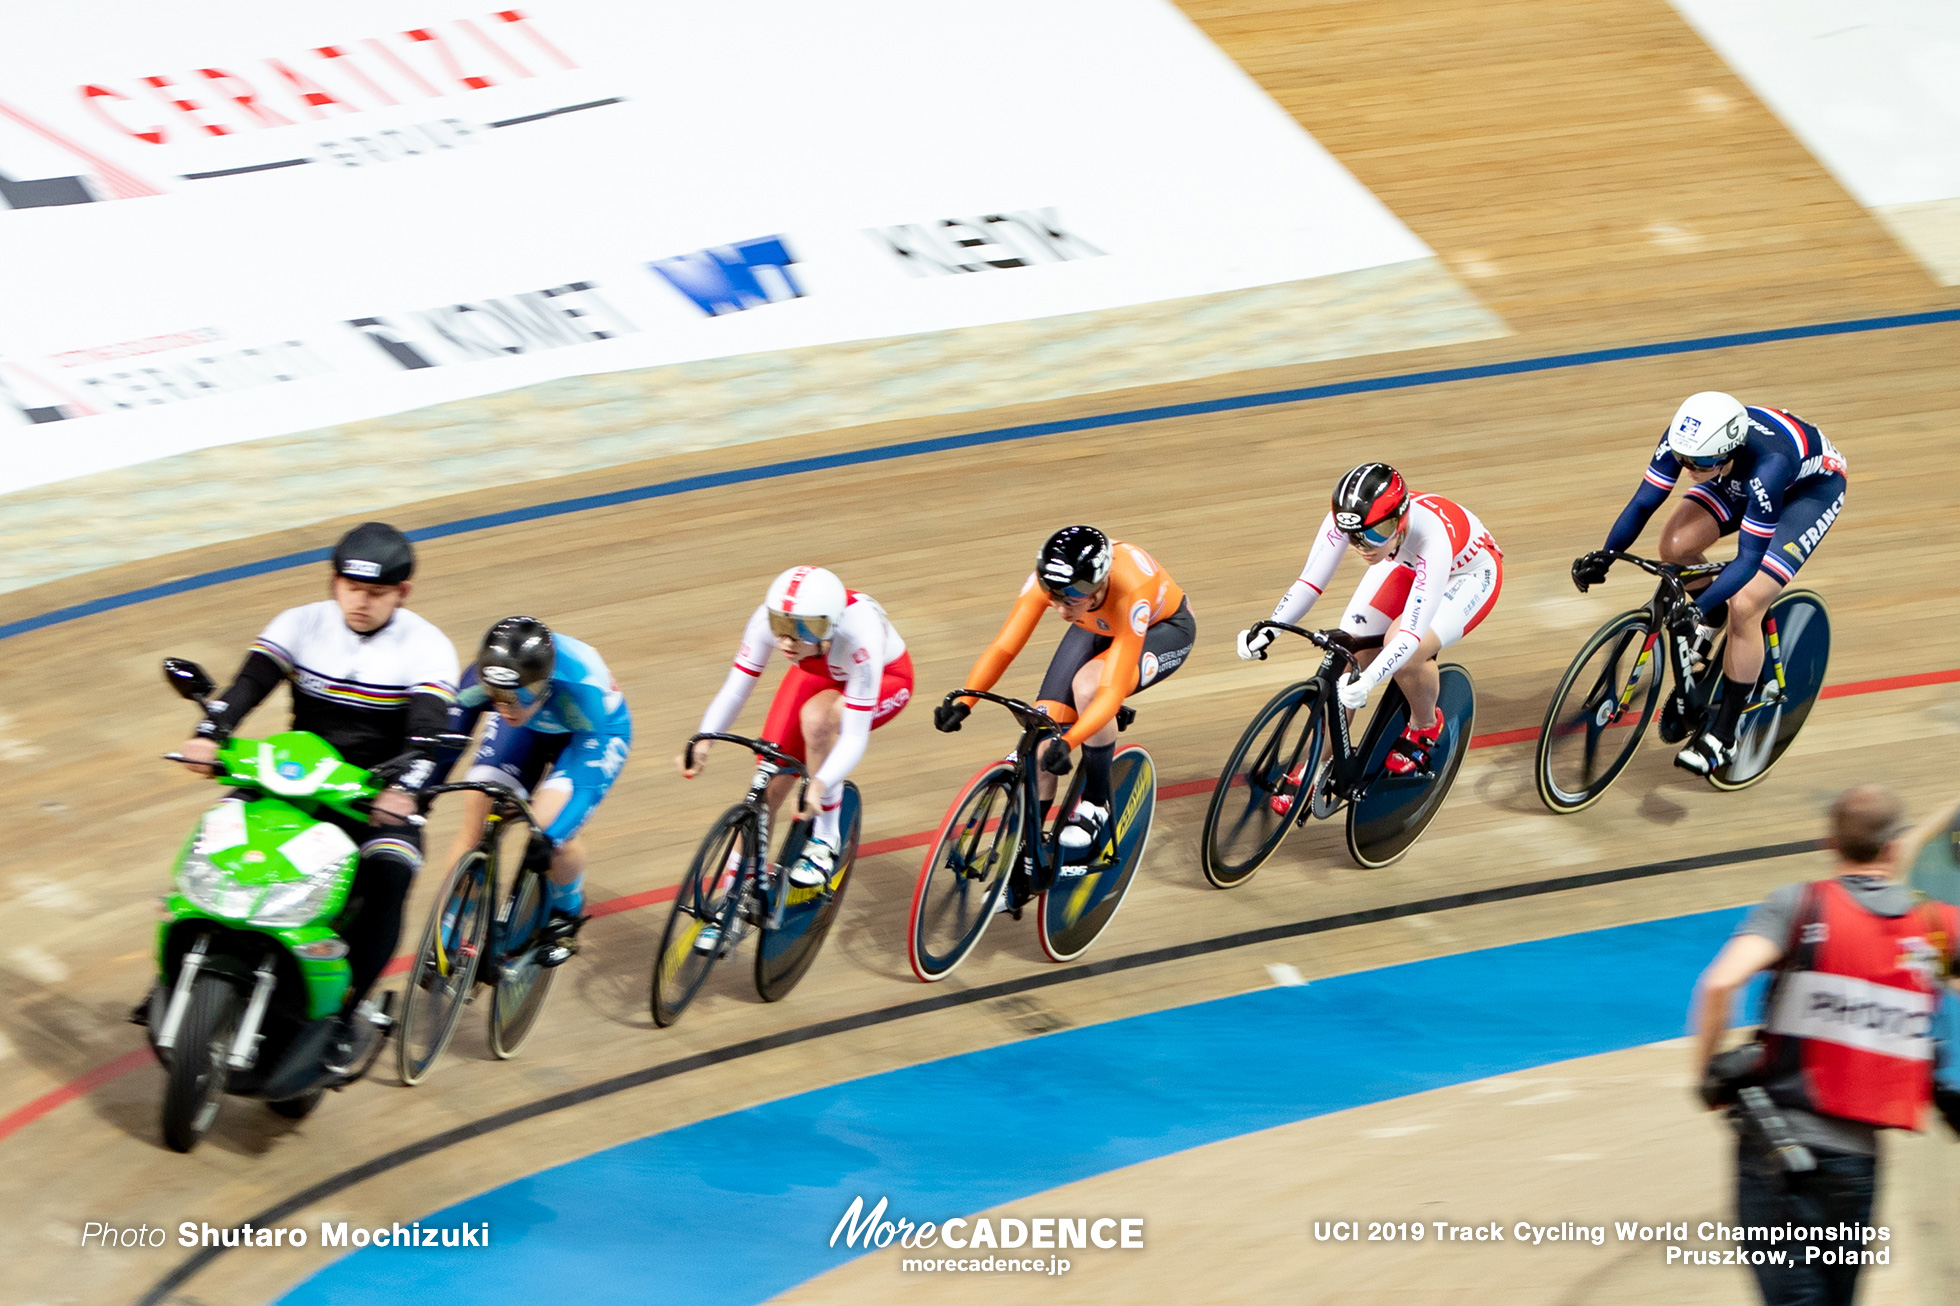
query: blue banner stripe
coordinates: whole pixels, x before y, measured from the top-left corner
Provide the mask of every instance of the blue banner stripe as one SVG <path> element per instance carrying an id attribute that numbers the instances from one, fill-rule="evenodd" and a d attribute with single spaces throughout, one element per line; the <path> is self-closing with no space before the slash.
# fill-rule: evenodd
<path id="1" fill-rule="evenodd" d="M 428 540 L 709 489 L 923 455 L 1106 428 L 1360 394 L 1794 340 L 1907 328 L 1960 321 L 1960 308 L 1695 338 L 1357 380 L 1139 409 L 913 441 L 829 455 L 770 463 L 476 516 L 407 532 L 413 540 Z M 77 604 L 0 625 L 1 639 L 157 599 L 326 560 L 330 550 L 315 549 L 213 571 Z"/>

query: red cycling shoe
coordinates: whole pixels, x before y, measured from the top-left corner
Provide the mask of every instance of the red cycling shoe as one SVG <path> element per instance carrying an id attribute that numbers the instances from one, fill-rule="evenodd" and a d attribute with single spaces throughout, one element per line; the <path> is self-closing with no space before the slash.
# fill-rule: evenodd
<path id="1" fill-rule="evenodd" d="M 1411 725 L 1394 744 L 1384 764 L 1389 773 L 1398 776 L 1409 776 L 1428 771 L 1430 767 L 1431 751 L 1439 741 L 1444 723 L 1442 714 L 1438 706 L 1433 726 L 1426 730 L 1417 730 Z"/>

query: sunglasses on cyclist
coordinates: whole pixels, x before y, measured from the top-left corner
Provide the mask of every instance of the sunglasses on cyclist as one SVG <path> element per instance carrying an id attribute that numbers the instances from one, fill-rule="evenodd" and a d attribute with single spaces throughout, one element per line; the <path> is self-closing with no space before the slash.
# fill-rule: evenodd
<path id="1" fill-rule="evenodd" d="M 1350 542 L 1358 546 L 1375 547 L 1383 547 L 1392 541 L 1402 525 L 1402 518 L 1397 516 L 1363 529 L 1343 532 Z"/>
<path id="2" fill-rule="evenodd" d="M 767 615 L 772 634 L 779 638 L 797 640 L 804 643 L 817 644 L 831 637 L 832 622 L 828 617 L 802 616 L 770 610 Z"/>
<path id="3" fill-rule="evenodd" d="M 1710 470 L 1718 467 L 1730 461 L 1734 456 L 1732 452 L 1708 457 L 1693 457 L 1676 453 L 1677 459 L 1685 465 L 1700 470 Z"/>
<path id="4" fill-rule="evenodd" d="M 540 703 L 549 696 L 550 684 L 548 680 L 537 686 L 484 684 L 486 689 L 494 703 L 521 708 L 530 708 Z"/>

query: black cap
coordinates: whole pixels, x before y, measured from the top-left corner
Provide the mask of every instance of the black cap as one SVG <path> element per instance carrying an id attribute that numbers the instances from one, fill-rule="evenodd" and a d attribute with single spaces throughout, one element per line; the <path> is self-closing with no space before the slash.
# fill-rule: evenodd
<path id="1" fill-rule="evenodd" d="M 353 529 L 340 540 L 332 553 L 332 567 L 337 576 L 369 584 L 400 585 L 412 578 L 414 567 L 413 545 L 404 534 L 392 526 L 379 522 L 367 522 Z"/>

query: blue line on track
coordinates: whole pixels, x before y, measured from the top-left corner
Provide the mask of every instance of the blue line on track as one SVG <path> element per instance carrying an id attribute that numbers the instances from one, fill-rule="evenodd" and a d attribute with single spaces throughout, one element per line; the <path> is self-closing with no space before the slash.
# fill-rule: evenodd
<path id="1" fill-rule="evenodd" d="M 781 461 L 471 517 L 407 532 L 413 540 L 433 539 L 714 488 L 935 453 L 1113 427 L 1367 393 L 1803 339 L 1960 322 L 1960 308 L 1720 335 L 1374 378 L 1132 410 L 913 441 L 818 457 Z M 328 550 L 315 549 L 191 576 L 46 612 L 0 625 L 1 639 L 156 599 L 327 560 Z"/>
<path id="2" fill-rule="evenodd" d="M 424 1225 L 490 1224 L 489 1250 L 365 1249 L 328 1266 L 281 1299 L 281 1306 L 444 1301 L 480 1306 L 532 1306 L 574 1290 L 583 1306 L 655 1302 L 751 1306 L 834 1268 L 859 1254 L 827 1242 L 854 1197 L 890 1199 L 892 1216 L 940 1222 L 1010 1203 L 1029 1203 L 1015 1215 L 1136 1215 L 1136 1211 L 1066 1211 L 1033 1199 L 1064 1184 L 1245 1134 L 1409 1094 L 1681 1035 L 1693 981 L 1743 914 L 1726 910 L 1571 935 L 1270 989 L 1055 1034 L 863 1078 L 667 1131 L 546 1170 L 423 1218 Z"/>

